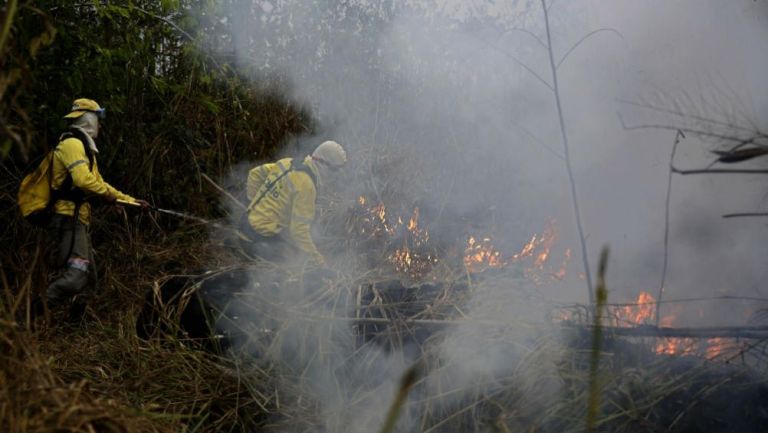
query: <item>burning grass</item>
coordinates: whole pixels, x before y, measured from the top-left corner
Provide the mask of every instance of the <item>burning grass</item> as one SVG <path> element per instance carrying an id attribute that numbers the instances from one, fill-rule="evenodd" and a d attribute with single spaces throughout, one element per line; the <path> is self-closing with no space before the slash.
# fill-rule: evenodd
<path id="1" fill-rule="evenodd" d="M 122 257 L 122 267 L 110 267 L 101 276 L 104 288 L 83 326 L 64 325 L 61 314 L 53 317 L 54 327 L 37 320 L 18 326 L 33 279 L 14 294 L 7 284 L 0 332 L 2 351 L 0 358 L 0 426 L 3 431 L 211 432 L 274 431 L 375 432 L 382 427 L 404 371 L 416 371 L 394 428 L 398 431 L 445 432 L 502 431 L 583 431 L 589 391 L 589 309 L 547 320 L 544 313 L 555 306 L 541 293 L 543 284 L 571 284 L 557 275 L 570 255 L 555 254 L 554 225 L 508 254 L 495 245 L 491 236 L 459 238 L 458 248 L 434 243 L 422 211 L 411 208 L 401 217 L 376 218 L 381 229 L 359 233 L 368 256 L 348 258 L 374 264 L 367 273 L 326 277 L 309 269 L 281 269 L 263 265 L 234 265 L 238 259 L 216 245 L 204 244 L 196 231 L 178 232 L 155 245 L 138 236 L 133 239 L 136 249 L 102 251 L 106 260 Z M 700 350 L 686 351 L 659 346 L 668 341 L 655 338 L 622 338 L 606 332 L 597 370 L 602 389 L 594 425 L 599 432 L 756 431 L 768 421 L 766 372 L 739 358 L 726 365 L 724 356 L 710 356 L 721 341 L 696 340 Z M 232 298 L 223 306 L 233 345 L 222 354 L 213 354 L 172 326 L 147 342 L 136 337 L 135 324 L 147 289 L 175 274 L 191 274 L 204 263 L 247 274 L 247 284 L 223 288 Z M 653 300 L 643 295 L 630 305 L 616 305 L 607 310 L 605 325 L 628 328 L 653 322 Z M 405 248 L 413 257 L 431 257 L 428 271 L 394 254 Z"/>
<path id="2" fill-rule="evenodd" d="M 535 296 L 539 286 L 522 276 L 491 274 L 476 277 L 470 286 L 461 278 L 405 287 L 397 280 L 354 279 L 342 278 L 317 285 L 287 274 L 276 292 L 258 278 L 249 287 L 235 295 L 237 306 L 226 313 L 259 319 L 237 324 L 240 339 L 234 356 L 281 364 L 284 374 L 276 377 L 278 391 L 289 388 L 303 397 L 298 403 L 285 403 L 271 415 L 266 431 L 377 431 L 396 392 L 399 375 L 415 364 L 417 373 L 396 431 L 514 431 L 524 429 L 551 431 L 583 431 L 589 384 L 590 335 L 587 328 L 562 327 L 558 322 L 546 322 L 532 313 L 545 307 L 547 302 Z M 703 356 L 661 356 L 654 347 L 655 339 L 622 339 L 607 333 L 598 358 L 598 375 L 602 388 L 595 423 L 599 431 L 626 432 L 689 431 L 751 431 L 766 421 L 764 398 L 768 389 L 765 373 L 746 364 L 726 365 Z M 743 430 L 730 430 L 734 424 Z"/>
<path id="3" fill-rule="evenodd" d="M 488 274 L 488 278 L 475 278 L 470 287 L 460 279 L 406 288 L 393 280 L 377 281 L 341 278 L 310 289 L 296 276 L 287 275 L 278 294 L 264 283 L 246 290 L 239 298 L 256 320 L 243 324 L 237 349 L 222 357 L 205 352 L 171 334 L 150 342 L 139 341 L 133 333 L 134 313 L 104 321 L 98 320 L 82 326 L 30 331 L 3 323 L 3 431 L 18 431 L 20 425 L 29 425 L 27 431 L 88 431 L 176 431 L 197 426 L 200 431 L 378 431 L 401 374 L 408 365 L 419 364 L 418 374 L 397 425 L 397 431 L 508 431 L 525 430 L 582 431 L 588 385 L 588 336 L 563 332 L 559 326 L 522 313 L 542 307 L 533 295 L 537 286 L 524 279 Z M 650 344 L 616 341 L 603 347 L 599 372 L 604 391 L 596 423 L 600 431 L 625 432 L 687 431 L 692 428 L 710 431 L 730 431 L 723 418 L 752 431 L 764 421 L 765 377 L 745 366 L 724 366 L 701 357 L 659 357 Z M 504 321 L 492 310 L 497 298 L 477 305 L 477 294 L 504 283 L 520 303 Z"/>

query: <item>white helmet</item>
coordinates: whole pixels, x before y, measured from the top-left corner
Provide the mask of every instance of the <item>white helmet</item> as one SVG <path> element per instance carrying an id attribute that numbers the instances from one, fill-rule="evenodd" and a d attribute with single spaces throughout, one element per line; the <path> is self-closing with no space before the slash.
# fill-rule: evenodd
<path id="1" fill-rule="evenodd" d="M 347 160 L 346 152 L 340 144 L 334 141 L 325 141 L 316 148 L 312 154 L 312 159 L 328 165 L 332 168 L 340 168 L 346 164 Z"/>

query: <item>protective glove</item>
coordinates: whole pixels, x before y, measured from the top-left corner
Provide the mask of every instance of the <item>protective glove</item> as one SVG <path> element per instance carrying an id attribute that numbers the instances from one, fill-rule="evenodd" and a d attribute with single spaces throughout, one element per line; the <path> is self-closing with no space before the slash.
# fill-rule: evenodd
<path id="1" fill-rule="evenodd" d="M 141 199 L 136 199 L 135 202 L 139 204 L 141 208 L 141 210 L 146 212 L 147 211 L 151 210 L 151 206 L 152 207 L 149 202 L 146 201 Z"/>

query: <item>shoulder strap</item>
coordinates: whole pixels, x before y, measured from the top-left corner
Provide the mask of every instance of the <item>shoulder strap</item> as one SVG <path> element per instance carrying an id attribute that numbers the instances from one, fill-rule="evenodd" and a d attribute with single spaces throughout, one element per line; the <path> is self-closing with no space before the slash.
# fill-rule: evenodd
<path id="1" fill-rule="evenodd" d="M 309 175 L 314 185 L 317 185 L 317 179 L 315 174 L 306 164 L 302 162 L 300 166 L 295 168 L 294 169 L 294 170 L 303 172 Z"/>
<path id="2" fill-rule="evenodd" d="M 283 170 L 272 182 L 267 181 L 265 185 L 266 187 L 261 194 L 255 196 L 246 209 L 246 214 L 252 210 L 266 195 L 272 191 L 279 181 L 289 173 L 289 172 L 294 170 L 292 159 L 288 167 Z"/>
<path id="3" fill-rule="evenodd" d="M 81 142 L 83 146 L 86 155 L 89 161 L 89 170 L 92 172 L 95 158 L 94 154 L 92 150 L 88 144 L 88 137 L 86 137 L 84 132 L 75 128 L 71 128 L 63 133 L 59 142 L 60 142 L 67 138 L 75 138 Z"/>
<path id="4" fill-rule="evenodd" d="M 51 176 L 49 180 L 52 193 L 52 202 L 59 200 L 66 200 L 74 202 L 78 207 L 80 202 L 84 201 L 85 195 L 79 190 L 75 191 L 72 187 L 73 180 L 71 174 L 68 173 L 59 188 L 54 190 L 52 187 L 52 178 L 53 168 L 51 163 Z M 80 141 L 83 146 L 84 150 L 89 162 L 89 171 L 92 171 L 95 159 L 93 152 L 88 144 L 88 139 L 82 131 L 74 128 L 71 128 L 63 133 L 59 140 L 59 144 L 64 140 L 68 138 L 74 138 Z M 51 152 L 51 158 L 53 158 L 53 152 Z"/>

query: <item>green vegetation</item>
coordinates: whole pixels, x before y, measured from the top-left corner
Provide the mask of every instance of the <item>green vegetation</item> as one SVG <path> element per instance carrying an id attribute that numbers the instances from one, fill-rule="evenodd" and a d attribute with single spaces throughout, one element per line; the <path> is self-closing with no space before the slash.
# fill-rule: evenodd
<path id="1" fill-rule="evenodd" d="M 101 169 L 108 181 L 120 189 L 170 208 L 184 209 L 211 219 L 225 215 L 218 194 L 200 176 L 223 177 L 238 162 L 262 160 L 272 156 L 296 135 L 311 131 L 314 124 L 307 111 L 283 98 L 287 83 L 272 81 L 254 85 L 249 73 L 196 49 L 225 42 L 214 39 L 212 29 L 222 23 L 206 19 L 204 12 L 213 7 L 208 0 L 108 2 L 91 1 L 21 1 L 7 2 L 1 16 L 0 47 L 0 215 L 3 222 L 0 251 L 2 298 L 0 309 L 0 431 L 43 431 L 176 432 L 184 426 L 190 430 L 227 431 L 255 423 L 261 409 L 236 373 L 231 362 L 175 345 L 148 346 L 137 341 L 133 325 L 145 291 L 155 279 L 169 273 L 222 262 L 221 252 L 204 246 L 206 229 L 169 218 L 154 219 L 130 210 L 99 209 L 92 228 L 99 269 L 98 299 L 87 312 L 92 321 L 84 328 L 65 324 L 66 317 L 54 314 L 49 325 L 35 328 L 29 310 L 31 299 L 44 287 L 48 272 L 44 249 L 44 234 L 23 223 L 15 207 L 15 196 L 22 174 L 32 160 L 54 146 L 71 102 L 77 97 L 91 97 L 107 108 L 108 116 L 99 139 Z M 256 382 L 265 382 L 265 373 L 250 376 Z"/>

